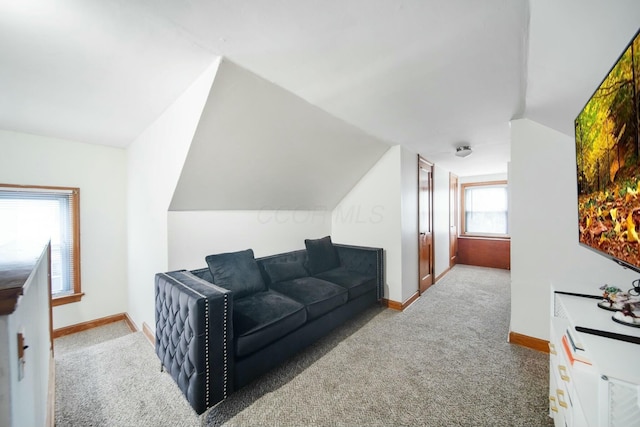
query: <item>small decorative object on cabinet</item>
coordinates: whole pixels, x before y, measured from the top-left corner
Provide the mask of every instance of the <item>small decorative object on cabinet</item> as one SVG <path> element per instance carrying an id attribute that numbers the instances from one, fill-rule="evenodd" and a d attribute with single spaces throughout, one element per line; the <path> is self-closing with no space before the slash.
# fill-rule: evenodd
<path id="1" fill-rule="evenodd" d="M 549 413 L 556 427 L 592 427 L 609 426 L 640 427 L 640 330 L 612 322 L 611 312 L 597 307 L 603 297 L 557 291 L 552 289 L 552 307 L 550 333 Z"/>

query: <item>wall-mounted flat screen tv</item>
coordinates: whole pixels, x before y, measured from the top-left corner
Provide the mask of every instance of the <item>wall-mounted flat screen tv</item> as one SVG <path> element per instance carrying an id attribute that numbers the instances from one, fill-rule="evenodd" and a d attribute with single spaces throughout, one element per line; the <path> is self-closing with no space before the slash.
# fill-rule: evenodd
<path id="1" fill-rule="evenodd" d="M 575 120 L 576 163 L 578 192 L 579 232 L 580 243 L 614 260 L 623 266 L 640 272 L 640 63 L 640 30 L 625 49 Z"/>

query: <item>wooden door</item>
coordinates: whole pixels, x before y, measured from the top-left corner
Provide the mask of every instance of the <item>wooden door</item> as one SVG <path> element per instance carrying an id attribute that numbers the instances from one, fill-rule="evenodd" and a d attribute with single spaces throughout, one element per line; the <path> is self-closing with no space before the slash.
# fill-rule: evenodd
<path id="1" fill-rule="evenodd" d="M 449 237 L 450 235 L 450 268 L 456 264 L 458 252 L 458 221 L 459 217 L 458 212 L 459 201 L 458 192 L 458 177 L 450 172 L 450 192 L 449 196 L 450 206 L 449 210 L 450 216 L 449 222 L 450 230 Z"/>
<path id="2" fill-rule="evenodd" d="M 419 208 L 419 290 L 421 294 L 428 289 L 427 288 L 433 284 L 434 255 L 433 246 L 433 165 L 419 156 L 418 162 L 419 192 L 418 200 Z"/>

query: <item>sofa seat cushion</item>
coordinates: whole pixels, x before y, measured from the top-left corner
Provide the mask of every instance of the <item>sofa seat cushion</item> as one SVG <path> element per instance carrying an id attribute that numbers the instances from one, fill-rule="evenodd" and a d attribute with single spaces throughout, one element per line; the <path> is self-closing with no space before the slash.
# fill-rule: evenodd
<path id="1" fill-rule="evenodd" d="M 349 270 L 343 267 L 338 267 L 338 268 L 323 272 L 315 275 L 315 277 L 330 282 L 340 285 L 348 290 L 349 298 L 350 300 L 362 295 L 368 291 L 376 288 L 376 279 L 374 276 L 370 276 L 357 272 Z"/>
<path id="2" fill-rule="evenodd" d="M 283 294 L 305 305 L 307 313 L 307 318 L 310 320 L 320 316 L 347 302 L 348 298 L 348 292 L 346 288 L 314 277 L 304 277 L 293 280 L 273 283 L 271 289 Z"/>
<path id="3" fill-rule="evenodd" d="M 243 357 L 261 348 L 294 330 L 306 322 L 307 317 L 304 305 L 282 294 L 270 290 L 252 294 L 243 298 L 235 299 L 233 304 L 234 316 L 234 334 L 236 338 L 236 357 Z"/>

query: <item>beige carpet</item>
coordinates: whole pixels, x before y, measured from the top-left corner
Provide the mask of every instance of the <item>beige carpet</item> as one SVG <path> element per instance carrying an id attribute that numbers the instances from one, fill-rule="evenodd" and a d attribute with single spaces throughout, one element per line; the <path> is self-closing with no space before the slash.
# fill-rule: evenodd
<path id="1" fill-rule="evenodd" d="M 380 310 L 370 312 L 368 322 L 356 321 L 246 388 L 234 394 L 207 414 L 206 425 L 345 425 L 387 426 L 392 425 L 465 426 L 549 426 L 554 424 L 548 416 L 548 355 L 507 343 L 509 315 L 509 271 L 463 266 L 456 266 L 449 274 L 404 312 Z"/>
<path id="2" fill-rule="evenodd" d="M 69 335 L 63 336 L 54 340 L 54 349 L 56 357 L 71 352 L 79 350 L 104 342 L 132 333 L 125 321 L 118 321 L 99 327 L 90 329 Z"/>
<path id="3" fill-rule="evenodd" d="M 160 364 L 152 347 L 141 332 L 129 334 L 82 349 L 68 352 L 56 357 L 56 397 L 55 418 L 57 427 L 70 426 L 140 427 L 147 426 L 168 426 L 187 427 L 200 425 L 200 420 L 192 410 L 171 378 L 165 373 L 160 373 Z"/>
<path id="4" fill-rule="evenodd" d="M 150 345 L 139 332 L 62 355 L 57 360 L 57 425 L 159 426 L 170 425 L 244 426 L 357 425 L 492 426 L 553 426 L 547 415 L 548 355 L 506 343 L 509 314 L 509 271 L 457 266 L 403 313 L 375 307 L 248 386 L 199 417 L 192 411 L 168 375 L 159 371 L 159 363 Z"/>

